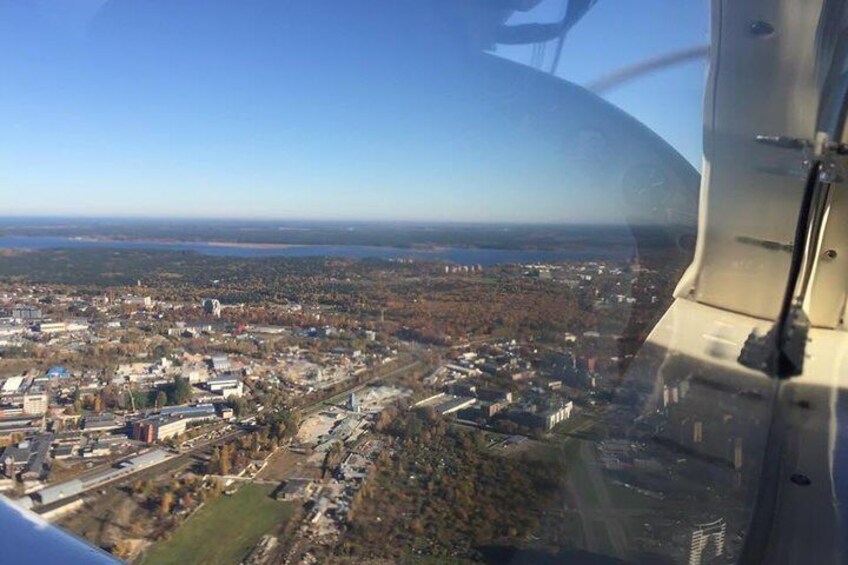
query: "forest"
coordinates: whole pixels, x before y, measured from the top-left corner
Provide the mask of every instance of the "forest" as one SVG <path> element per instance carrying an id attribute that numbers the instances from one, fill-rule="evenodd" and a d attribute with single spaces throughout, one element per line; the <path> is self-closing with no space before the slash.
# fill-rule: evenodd
<path id="1" fill-rule="evenodd" d="M 555 512 L 563 504 L 565 469 L 564 458 L 546 448 L 545 465 L 540 465 L 534 455 L 500 456 L 488 449 L 482 432 L 465 430 L 450 425 L 431 410 L 385 411 L 376 425 L 391 447 L 378 460 L 375 472 L 353 499 L 350 529 L 336 549 L 336 558 L 407 560 L 414 554 L 442 559 L 480 559 L 487 547 L 518 548 L 531 546 L 534 532 L 538 532 L 545 512 Z"/>

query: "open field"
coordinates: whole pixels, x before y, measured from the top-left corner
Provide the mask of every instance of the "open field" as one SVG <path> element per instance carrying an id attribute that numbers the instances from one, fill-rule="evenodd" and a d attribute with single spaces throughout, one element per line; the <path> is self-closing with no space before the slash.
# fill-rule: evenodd
<path id="1" fill-rule="evenodd" d="M 281 527 L 292 515 L 295 509 L 293 504 L 274 500 L 269 496 L 274 487 L 263 485 L 248 485 L 242 486 L 233 496 L 221 496 L 206 505 L 175 531 L 174 535 L 168 540 L 154 545 L 142 561 L 146 565 L 173 564 L 216 564 L 237 564 L 254 546 L 263 534 Z"/>

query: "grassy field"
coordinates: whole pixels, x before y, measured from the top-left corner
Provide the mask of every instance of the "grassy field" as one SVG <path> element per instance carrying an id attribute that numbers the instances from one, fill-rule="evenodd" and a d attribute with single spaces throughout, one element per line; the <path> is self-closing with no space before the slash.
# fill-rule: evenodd
<path id="1" fill-rule="evenodd" d="M 262 535 L 276 529 L 291 517 L 295 508 L 293 504 L 275 500 L 269 497 L 274 487 L 267 485 L 256 485 L 246 484 L 231 496 L 223 495 L 207 504 L 177 529 L 169 540 L 155 544 L 142 561 L 146 565 L 181 564 L 228 565 L 238 563 L 255 545 Z"/>

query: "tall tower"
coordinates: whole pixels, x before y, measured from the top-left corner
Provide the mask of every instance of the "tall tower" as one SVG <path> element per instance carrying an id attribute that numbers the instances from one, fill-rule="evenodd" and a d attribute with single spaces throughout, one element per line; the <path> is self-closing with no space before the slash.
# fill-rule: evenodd
<path id="1" fill-rule="evenodd" d="M 697 525 L 692 534 L 689 559 L 689 565 L 701 565 L 705 559 L 709 559 L 723 555 L 724 549 L 726 530 L 726 522 L 722 517 L 713 522 Z"/>

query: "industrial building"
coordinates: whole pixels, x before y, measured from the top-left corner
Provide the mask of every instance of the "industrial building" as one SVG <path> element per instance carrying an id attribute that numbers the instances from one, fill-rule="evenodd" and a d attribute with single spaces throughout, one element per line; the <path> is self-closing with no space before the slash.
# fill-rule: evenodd
<path id="1" fill-rule="evenodd" d="M 82 493 L 90 489 L 95 488 L 116 479 L 120 478 L 165 461 L 172 456 L 161 449 L 154 449 L 122 462 L 114 467 L 95 475 L 79 479 L 74 479 L 58 484 L 47 487 L 33 494 L 34 501 L 42 505 L 48 505 Z"/>
<path id="2" fill-rule="evenodd" d="M 230 373 L 211 379 L 207 382 L 208 391 L 219 394 L 225 398 L 232 396 L 239 397 L 243 395 L 243 384 L 240 378 Z"/>
<path id="3" fill-rule="evenodd" d="M 23 395 L 22 405 L 23 413 L 27 415 L 42 415 L 47 411 L 49 404 L 47 392 L 41 391 L 31 391 Z"/>
<path id="4" fill-rule="evenodd" d="M 32 480 L 41 479 L 46 475 L 50 449 L 52 440 L 52 434 L 41 434 L 29 440 L 22 441 L 15 445 L 6 448 L 0 457 L 3 467 L 3 472 L 6 477 L 15 477 L 18 473 L 23 480 Z"/>
<path id="5" fill-rule="evenodd" d="M 476 402 L 476 399 L 472 397 L 451 397 L 446 400 L 438 404 L 434 407 L 436 412 L 442 416 L 450 414 L 472 405 Z"/>
<path id="6" fill-rule="evenodd" d="M 188 406 L 184 406 L 166 407 L 161 409 L 160 415 L 164 417 L 198 421 L 202 420 L 213 419 L 217 417 L 215 405 L 210 403 L 206 403 Z"/>
<path id="7" fill-rule="evenodd" d="M 516 423 L 535 429 L 550 430 L 559 423 L 569 418 L 573 408 L 573 402 L 569 401 L 562 407 L 536 412 L 525 410 L 512 412 L 508 413 L 508 417 Z"/>
<path id="8" fill-rule="evenodd" d="M 42 317 L 42 312 L 38 307 L 27 305 L 15 305 L 12 310 L 12 318 L 19 321 L 31 321 L 40 320 Z"/>
<path id="9" fill-rule="evenodd" d="M 41 416 L 25 416 L 21 411 L 17 414 L 0 414 L 0 441 L 7 441 L 16 437 L 25 437 L 39 433 L 44 430 L 44 418 Z"/>
<path id="10" fill-rule="evenodd" d="M 185 432 L 188 421 L 185 419 L 156 416 L 133 423 L 132 437 L 137 440 L 152 443 L 165 440 Z"/>
<path id="11" fill-rule="evenodd" d="M 58 460 L 67 459 L 72 457 L 76 455 L 78 451 L 78 446 L 74 445 L 59 445 L 54 448 L 52 458 Z"/>
<path id="12" fill-rule="evenodd" d="M 512 392 L 506 391 L 502 391 L 494 389 L 479 388 L 476 395 L 479 399 L 492 402 L 498 402 L 511 403 L 513 400 L 513 396 Z"/>
<path id="13" fill-rule="evenodd" d="M 0 390 L 3 394 L 11 393 L 15 393 L 19 391 L 24 383 L 25 377 L 23 376 L 14 376 L 6 379 L 3 384 Z"/>
<path id="14" fill-rule="evenodd" d="M 216 371 L 220 372 L 224 371 L 228 371 L 231 367 L 229 358 L 225 355 L 216 355 L 211 357 L 210 362 L 211 368 Z"/>
<path id="15" fill-rule="evenodd" d="M 112 414 L 106 413 L 107 414 L 93 415 L 88 415 L 83 419 L 82 428 L 87 432 L 109 431 L 112 430 L 119 429 L 125 426 L 125 422 L 123 420 Z"/>
<path id="16" fill-rule="evenodd" d="M 35 325 L 35 331 L 45 334 L 52 334 L 64 332 L 68 328 L 65 326 L 65 322 L 42 322 Z"/>
<path id="17" fill-rule="evenodd" d="M 478 400 L 473 397 L 469 397 L 450 395 L 442 392 L 429 397 L 414 404 L 415 407 L 431 407 L 440 415 L 447 415 L 458 411 L 473 405 Z"/>
<path id="18" fill-rule="evenodd" d="M 139 296 L 128 296 L 124 298 L 124 303 L 131 306 L 138 306 L 144 308 L 150 308 L 153 304 L 153 299 L 149 296 L 137 297 Z"/>

